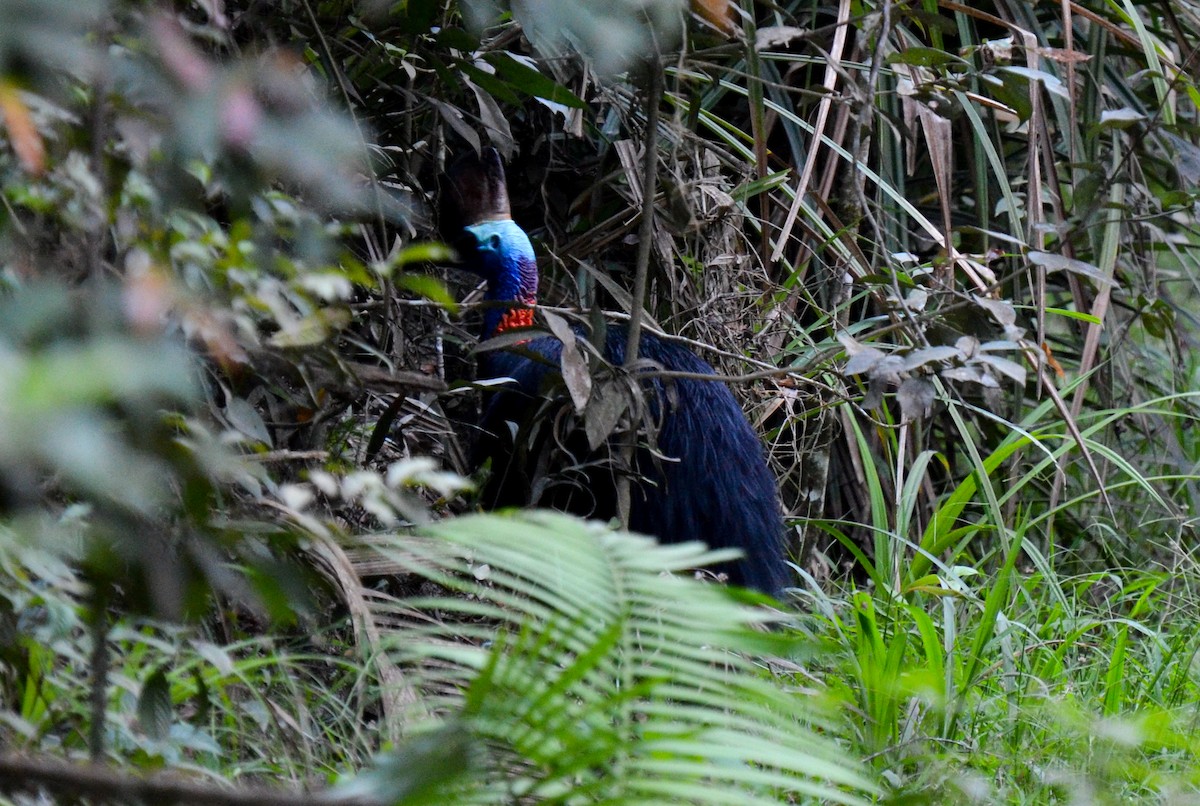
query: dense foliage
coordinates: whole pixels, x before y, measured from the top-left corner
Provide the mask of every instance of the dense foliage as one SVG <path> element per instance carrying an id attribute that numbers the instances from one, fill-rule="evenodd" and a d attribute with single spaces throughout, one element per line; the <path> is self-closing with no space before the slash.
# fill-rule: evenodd
<path id="1" fill-rule="evenodd" d="M 1198 470 L 1195 340 L 1200 14 L 1191 3 L 840 2 L 360 0 L 0 0 L 0 741 L 0 795 L 18 801 L 37 792 L 96 801 L 303 802 L 330 785 L 348 802 L 1123 802 L 1193 796 L 1200 783 L 1194 662 L 1200 643 L 1200 573 L 1193 562 Z M 633 319 L 687 344 L 723 372 L 767 443 L 793 536 L 794 590 L 782 604 L 682 577 L 715 558 L 696 543 L 668 547 L 559 516 L 474 515 L 470 459 L 479 390 L 472 385 L 478 294 L 453 264 L 454 221 L 438 197 L 438 178 L 454 155 L 491 144 L 506 158 L 514 213 L 541 257 L 545 327 Z M 583 351 L 541 413 L 606 434 L 638 420 L 619 371 Z"/>

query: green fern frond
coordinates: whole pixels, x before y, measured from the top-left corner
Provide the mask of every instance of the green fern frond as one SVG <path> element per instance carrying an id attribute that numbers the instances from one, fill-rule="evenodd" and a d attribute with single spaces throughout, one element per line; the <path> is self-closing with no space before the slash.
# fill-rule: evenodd
<path id="1" fill-rule="evenodd" d="M 765 675 L 750 657 L 790 645 L 762 628 L 779 616 L 763 607 L 749 607 L 728 589 L 668 573 L 699 567 L 722 557 L 697 543 L 659 547 L 654 541 L 548 512 L 511 516 L 472 516 L 439 523 L 420 536 L 374 541 L 373 549 L 399 568 L 447 587 L 453 594 L 376 603 L 372 608 L 398 661 L 422 695 L 425 718 L 405 729 L 410 737 L 464 725 L 481 751 L 454 784 L 456 802 L 509 802 L 520 800 L 602 803 L 780 803 L 804 799 L 861 804 L 876 788 L 856 763 L 832 741 L 819 735 L 804 701 Z"/>

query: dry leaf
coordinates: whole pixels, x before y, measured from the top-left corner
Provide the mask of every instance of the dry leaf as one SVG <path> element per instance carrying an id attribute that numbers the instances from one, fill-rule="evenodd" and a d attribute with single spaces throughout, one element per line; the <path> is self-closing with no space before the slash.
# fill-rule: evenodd
<path id="1" fill-rule="evenodd" d="M 591 402 L 584 416 L 584 430 L 591 450 L 595 450 L 606 441 L 616 428 L 628 406 L 629 398 L 611 384 L 600 384 L 596 388 Z"/>
<path id="2" fill-rule="evenodd" d="M 757 29 L 755 45 L 758 50 L 764 50 L 786 45 L 795 40 L 805 38 L 808 34 L 808 30 L 792 26 L 767 26 Z"/>
<path id="3" fill-rule="evenodd" d="M 935 397 L 935 390 L 931 382 L 923 378 L 908 378 L 902 382 L 896 396 L 897 400 L 900 404 L 902 419 L 907 421 L 929 416 Z"/>
<path id="4" fill-rule="evenodd" d="M 731 0 L 692 0 L 691 5 L 692 11 L 715 28 L 721 33 L 732 38 L 739 31 L 739 27 L 733 17 L 733 9 Z"/>
<path id="5" fill-rule="evenodd" d="M 912 351 L 906 355 L 904 361 L 904 370 L 909 371 L 933 362 L 943 361 L 963 357 L 958 347 L 942 345 Z"/>
<path id="6" fill-rule="evenodd" d="M 24 170 L 39 177 L 45 170 L 45 147 L 28 108 L 14 87 L 6 82 L 0 81 L 0 112 L 14 150 Z"/>
<path id="7" fill-rule="evenodd" d="M 874 348 L 868 347 L 863 347 L 857 352 L 852 355 L 843 370 L 843 375 L 854 375 L 869 371 L 885 357 L 884 353 Z"/>
<path id="8" fill-rule="evenodd" d="M 978 295 L 972 295 L 975 303 L 987 310 L 999 324 L 1006 327 L 1014 324 L 1016 320 L 1016 311 L 1011 302 L 989 298 Z"/>
<path id="9" fill-rule="evenodd" d="M 1048 365 L 1052 368 L 1060 379 L 1066 377 L 1065 371 L 1061 365 L 1054 357 L 1048 344 L 1042 342 L 1041 347 Z"/>
<path id="10" fill-rule="evenodd" d="M 1052 253 L 1031 250 L 1027 255 L 1028 259 L 1032 264 L 1043 267 L 1047 272 L 1063 270 L 1089 278 L 1101 285 L 1116 287 L 1118 284 L 1098 267 L 1087 262 Z"/>
<path id="11" fill-rule="evenodd" d="M 1001 357 L 988 354 L 981 354 L 975 359 L 979 363 L 986 364 L 1002 374 L 1023 385 L 1026 379 L 1026 371 L 1023 366 L 1013 361 Z"/>
<path id="12" fill-rule="evenodd" d="M 548 326 L 554 335 L 562 344 L 560 360 L 561 373 L 576 412 L 581 414 L 587 406 L 592 390 L 592 380 L 586 359 L 579 346 L 574 332 L 564 318 L 548 311 L 543 313 Z"/>
<path id="13" fill-rule="evenodd" d="M 1086 62 L 1091 60 L 1091 55 L 1074 50 L 1069 50 L 1058 48 L 1044 47 L 1040 47 L 1035 50 L 1038 54 L 1047 59 L 1062 64 L 1077 64 Z"/>

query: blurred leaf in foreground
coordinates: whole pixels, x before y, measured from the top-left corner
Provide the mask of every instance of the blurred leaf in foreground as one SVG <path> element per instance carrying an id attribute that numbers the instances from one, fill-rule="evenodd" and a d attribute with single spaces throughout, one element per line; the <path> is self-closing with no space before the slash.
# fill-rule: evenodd
<path id="1" fill-rule="evenodd" d="M 601 74 L 616 74 L 628 69 L 647 55 L 674 47 L 683 35 L 682 24 L 687 16 L 687 4 L 681 0 L 617 0 L 611 3 L 591 3 L 584 0 L 531 0 L 512 5 L 511 12 L 524 32 L 544 55 L 558 55 L 568 50 L 576 50 L 588 59 Z M 491 0 L 466 0 L 463 4 L 468 22 L 478 29 L 494 23 L 502 7 Z"/>

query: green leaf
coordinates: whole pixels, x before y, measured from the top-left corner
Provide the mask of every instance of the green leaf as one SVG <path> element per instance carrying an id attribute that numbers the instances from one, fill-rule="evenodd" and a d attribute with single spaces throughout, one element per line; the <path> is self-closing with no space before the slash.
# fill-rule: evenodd
<path id="1" fill-rule="evenodd" d="M 494 52 L 485 55 L 485 59 L 495 68 L 500 77 L 525 93 L 573 108 L 585 108 L 586 104 L 571 91 L 533 68 L 519 61 L 506 52 Z"/>
<path id="2" fill-rule="evenodd" d="M 496 99 L 515 105 L 521 103 L 521 95 L 515 91 L 511 85 L 499 79 L 495 75 L 469 63 L 463 62 L 458 68 L 479 87 L 485 90 Z"/>
<path id="3" fill-rule="evenodd" d="M 449 723 L 433 732 L 412 739 L 390 752 L 377 757 L 372 768 L 360 774 L 357 778 L 340 785 L 333 790 L 333 801 L 360 799 L 405 805 L 446 802 L 440 793 L 452 788 L 455 781 L 463 777 L 471 758 L 479 749 L 473 736 L 459 723 Z"/>
<path id="4" fill-rule="evenodd" d="M 350 324 L 351 318 L 350 312 L 342 308 L 323 308 L 295 322 L 288 323 L 287 327 L 275 334 L 269 339 L 269 343 L 276 347 L 293 348 L 314 346 L 323 342 L 332 336 L 334 332 L 341 330 Z"/>
<path id="5" fill-rule="evenodd" d="M 197 726 L 203 726 L 207 724 L 209 716 L 212 710 L 212 700 L 209 688 L 200 669 L 194 667 L 191 673 L 193 684 L 196 688 L 196 694 L 194 698 L 195 706 L 195 711 L 189 719 L 190 723 Z"/>
<path id="6" fill-rule="evenodd" d="M 1145 115 L 1131 108 L 1126 107 L 1119 109 L 1102 111 L 1098 125 L 1100 129 L 1116 128 L 1121 129 L 1127 128 L 1135 123 L 1145 120 Z"/>
<path id="7" fill-rule="evenodd" d="M 251 404 L 241 397 L 231 397 L 227 402 L 224 412 L 227 423 L 245 436 L 269 447 L 272 443 L 271 436 L 261 415 Z"/>
<path id="8" fill-rule="evenodd" d="M 1184 208 L 1191 207 L 1195 200 L 1195 196 L 1192 193 L 1182 190 L 1173 189 L 1164 191 L 1159 196 L 1159 201 L 1164 210 L 1174 208 Z"/>
<path id="9" fill-rule="evenodd" d="M 397 288 L 406 290 L 423 298 L 428 299 L 443 306 L 454 315 L 458 309 L 457 303 L 450 291 L 442 281 L 429 275 L 410 273 L 405 273 L 396 277 L 394 282 Z"/>
<path id="10" fill-rule="evenodd" d="M 769 192 L 785 184 L 793 172 L 789 169 L 771 173 L 760 179 L 750 180 L 739 185 L 729 193 L 735 201 L 745 201 L 764 192 Z"/>
<path id="11" fill-rule="evenodd" d="M 914 46 L 888 56 L 886 64 L 905 64 L 926 67 L 939 66 L 952 63 L 966 65 L 966 61 L 954 54 L 934 48 Z"/>
<path id="12" fill-rule="evenodd" d="M 64 347 L 44 352 L 21 363 L 9 362 L 0 365 L 1 395 L 18 402 L 20 408 L 52 410 L 81 405 L 102 405 L 124 399 L 139 399 L 185 401 L 193 397 L 195 389 L 189 357 L 184 350 L 168 345 L 146 345 L 118 338 L 96 339 L 80 348 Z"/>
<path id="13" fill-rule="evenodd" d="M 401 249 L 389 260 L 383 273 L 390 273 L 391 269 L 402 268 L 413 263 L 436 262 L 449 261 L 455 259 L 455 255 L 452 249 L 444 244 L 436 241 L 411 244 Z"/>
<path id="14" fill-rule="evenodd" d="M 438 31 L 436 38 L 437 44 L 443 48 L 468 52 L 474 51 L 479 45 L 478 37 L 461 28 L 455 27 L 445 27 Z"/>
<path id="15" fill-rule="evenodd" d="M 1060 316 L 1085 322 L 1089 324 L 1097 325 L 1101 325 L 1101 320 L 1093 314 L 1067 309 L 1055 307 L 1045 307 L 1044 310 L 1047 314 Z"/>
<path id="16" fill-rule="evenodd" d="M 138 698 L 137 705 L 138 722 L 143 732 L 150 738 L 156 741 L 163 741 L 168 738 L 174 715 L 169 684 L 163 668 L 158 666 L 148 677 Z"/>
<path id="17" fill-rule="evenodd" d="M 403 29 L 406 33 L 415 34 L 421 34 L 429 32 L 440 9 L 441 3 L 436 0 L 405 0 L 401 5 L 404 11 L 403 18 Z"/>
<path id="18" fill-rule="evenodd" d="M 1157 299 L 1152 303 L 1146 304 L 1144 300 L 1139 300 L 1144 303 L 1140 313 L 1140 319 L 1147 332 L 1152 336 L 1159 339 L 1165 339 L 1175 326 L 1175 310 L 1170 304 L 1161 299 Z"/>

